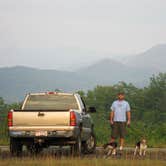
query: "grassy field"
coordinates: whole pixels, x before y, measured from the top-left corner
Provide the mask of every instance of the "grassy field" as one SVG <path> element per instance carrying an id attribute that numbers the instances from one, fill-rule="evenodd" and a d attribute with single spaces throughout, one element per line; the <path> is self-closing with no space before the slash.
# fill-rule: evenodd
<path id="1" fill-rule="evenodd" d="M 164 149 L 148 149 L 148 150 L 145 157 L 137 155 L 138 156 L 133 156 L 133 149 L 126 149 L 124 150 L 122 155 L 112 156 L 106 159 L 104 159 L 104 154 L 103 149 L 98 148 L 94 154 L 85 154 L 80 157 L 81 158 L 71 156 L 70 151 L 70 149 L 64 148 L 64 150 L 57 149 L 55 148 L 45 149 L 40 153 L 36 155 L 33 155 L 29 153 L 25 150 L 21 156 L 19 157 L 12 157 L 9 152 L 8 148 L 3 148 L 5 149 L 0 149 L 0 166 L 32 166 L 64 166 L 115 166 L 165 166 L 166 164 L 166 150 Z"/>
<path id="2" fill-rule="evenodd" d="M 114 159 L 99 159 L 95 158 L 91 159 L 86 158 L 82 159 L 76 158 L 63 158 L 59 159 L 51 158 L 34 158 L 36 159 L 28 158 L 20 158 L 22 159 L 17 158 L 13 158 L 13 159 L 2 160 L 1 158 L 0 163 L 0 165 L 3 166 L 32 166 L 57 166 L 98 166 L 134 166 L 164 166 L 166 165 L 166 161 L 152 160 L 130 160 L 118 159 L 120 160 Z"/>
<path id="3" fill-rule="evenodd" d="M 166 152 L 164 151 L 157 151 L 159 150 L 152 151 L 148 151 L 146 157 L 134 156 L 133 155 L 133 151 L 129 151 L 129 150 L 124 151 L 122 156 L 110 156 L 109 158 L 105 159 L 104 160 L 104 155 L 102 149 L 100 152 L 99 150 L 94 154 L 89 154 L 83 155 L 79 158 L 80 157 L 72 157 L 69 153 L 68 155 L 67 151 L 63 153 L 64 154 L 53 151 L 44 151 L 36 156 L 37 155 L 34 156 L 25 152 L 23 153 L 22 157 L 11 157 L 10 153 L 6 150 L 7 151 L 1 151 L 0 154 L 0 166 L 52 166 L 165 166 L 166 164 Z"/>

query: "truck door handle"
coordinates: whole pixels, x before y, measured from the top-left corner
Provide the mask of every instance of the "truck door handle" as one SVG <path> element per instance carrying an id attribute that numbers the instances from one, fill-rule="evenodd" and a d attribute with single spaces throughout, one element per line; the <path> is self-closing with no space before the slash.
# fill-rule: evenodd
<path id="1" fill-rule="evenodd" d="M 44 116 L 45 114 L 40 112 L 39 111 L 38 116 Z"/>

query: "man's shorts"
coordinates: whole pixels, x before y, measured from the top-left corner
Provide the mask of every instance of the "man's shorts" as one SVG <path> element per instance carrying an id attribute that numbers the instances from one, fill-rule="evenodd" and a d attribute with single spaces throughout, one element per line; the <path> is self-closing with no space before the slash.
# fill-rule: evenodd
<path id="1" fill-rule="evenodd" d="M 119 136 L 120 138 L 124 138 L 126 134 L 126 122 L 114 122 L 113 125 L 111 125 L 112 130 L 111 137 L 115 139 Z"/>

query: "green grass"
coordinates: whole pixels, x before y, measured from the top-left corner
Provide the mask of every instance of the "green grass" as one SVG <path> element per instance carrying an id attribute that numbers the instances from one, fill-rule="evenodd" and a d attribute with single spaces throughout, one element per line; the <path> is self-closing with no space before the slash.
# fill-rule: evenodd
<path id="1" fill-rule="evenodd" d="M 85 158 L 87 159 L 71 158 L 64 158 L 60 159 L 50 158 L 39 159 L 25 158 L 17 159 L 19 158 L 13 158 L 15 159 L 0 160 L 0 165 L 3 166 L 25 166 L 57 166 L 97 166 L 134 166 L 149 166 L 153 165 L 158 166 L 165 166 L 166 164 L 166 162 L 165 161 L 153 160 L 124 160 L 106 159 L 97 159 L 95 158 L 91 159 Z"/>

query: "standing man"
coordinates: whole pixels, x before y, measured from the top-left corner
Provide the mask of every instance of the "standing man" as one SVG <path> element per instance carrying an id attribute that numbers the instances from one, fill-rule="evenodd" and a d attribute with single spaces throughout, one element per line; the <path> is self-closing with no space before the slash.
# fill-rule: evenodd
<path id="1" fill-rule="evenodd" d="M 126 133 L 126 125 L 129 126 L 130 126 L 131 115 L 130 110 L 130 106 L 128 102 L 124 100 L 125 98 L 125 94 L 121 92 L 119 93 L 118 94 L 118 100 L 114 101 L 111 107 L 110 119 L 110 123 L 112 128 L 111 138 L 111 142 L 114 142 L 117 137 L 120 137 L 120 151 L 122 152 L 124 144 L 124 140 Z"/>

